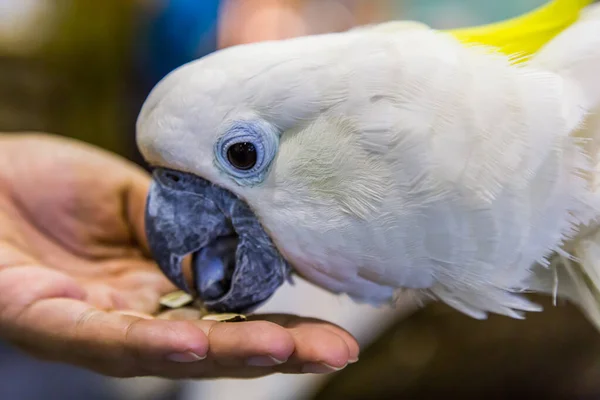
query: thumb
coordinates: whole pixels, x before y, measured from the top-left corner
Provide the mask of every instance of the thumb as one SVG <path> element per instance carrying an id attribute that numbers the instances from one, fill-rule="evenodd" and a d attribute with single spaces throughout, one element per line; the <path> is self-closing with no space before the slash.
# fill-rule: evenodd
<path id="1" fill-rule="evenodd" d="M 147 173 L 139 168 L 136 167 L 132 172 L 125 191 L 125 205 L 127 221 L 129 223 L 133 237 L 147 257 L 151 258 L 151 253 L 147 238 L 145 231 L 145 217 L 146 203 L 151 181 Z"/>
<path id="2" fill-rule="evenodd" d="M 145 171 L 136 168 L 133 172 L 125 190 L 125 198 L 127 214 L 127 221 L 130 225 L 130 228 L 134 238 L 146 257 L 153 258 L 145 231 L 145 218 L 146 204 L 151 182 L 150 178 Z M 182 270 L 189 284 L 192 280 L 191 258 L 187 255 L 182 262 Z M 175 289 L 170 285 L 173 290 Z"/>

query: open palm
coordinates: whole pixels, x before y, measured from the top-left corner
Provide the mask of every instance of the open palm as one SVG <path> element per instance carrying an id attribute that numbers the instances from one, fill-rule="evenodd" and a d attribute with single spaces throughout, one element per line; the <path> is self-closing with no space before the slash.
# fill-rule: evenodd
<path id="1" fill-rule="evenodd" d="M 358 347 L 354 338 L 340 328 L 322 321 L 283 315 L 260 316 L 262 320 L 232 323 L 152 317 L 157 311 L 159 297 L 175 289 L 160 272 L 150 257 L 145 240 L 143 218 L 149 178 L 143 170 L 111 154 L 75 141 L 43 134 L 5 134 L 0 136 L 0 335 L 36 357 L 79 365 L 112 376 L 130 376 L 151 375 L 175 378 L 204 377 L 255 377 L 272 373 L 331 372 L 358 358 Z"/>

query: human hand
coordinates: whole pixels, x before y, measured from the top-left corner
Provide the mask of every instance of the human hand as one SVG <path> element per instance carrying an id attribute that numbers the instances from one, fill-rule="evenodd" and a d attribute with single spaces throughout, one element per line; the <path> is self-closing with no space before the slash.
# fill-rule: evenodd
<path id="1" fill-rule="evenodd" d="M 246 322 L 228 323 L 165 316 L 155 316 L 160 296 L 175 290 L 151 259 L 145 239 L 143 220 L 149 178 L 143 170 L 114 155 L 76 141 L 43 134 L 2 134 L 0 138 L 0 336 L 38 358 L 78 365 L 109 376 L 158 376 L 173 378 L 257 377 L 274 373 L 330 372 L 357 359 L 359 350 L 355 339 L 343 329 L 323 321 L 287 315 L 255 316 Z"/>

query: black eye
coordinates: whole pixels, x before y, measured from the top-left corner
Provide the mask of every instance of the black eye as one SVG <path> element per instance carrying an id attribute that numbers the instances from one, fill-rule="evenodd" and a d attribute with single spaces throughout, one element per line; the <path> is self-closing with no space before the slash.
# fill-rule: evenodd
<path id="1" fill-rule="evenodd" d="M 230 146 L 227 151 L 227 156 L 229 163 L 236 168 L 242 170 L 248 170 L 252 168 L 256 165 L 257 159 L 257 152 L 255 147 L 252 143 L 248 142 L 243 142 L 239 143 L 236 143 Z"/>

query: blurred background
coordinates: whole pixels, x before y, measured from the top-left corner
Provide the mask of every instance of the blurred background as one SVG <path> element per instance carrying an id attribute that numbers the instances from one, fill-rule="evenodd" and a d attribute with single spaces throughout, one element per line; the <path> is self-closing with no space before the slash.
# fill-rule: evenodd
<path id="1" fill-rule="evenodd" d="M 543 4 L 544 0 L 171 0 L 0 0 L 0 131 L 44 131 L 84 140 L 142 164 L 134 143 L 136 116 L 147 94 L 164 75 L 180 65 L 224 47 L 257 41 L 344 30 L 355 26 L 397 19 L 417 19 L 439 29 L 487 23 L 515 16 Z M 116 380 L 104 378 L 75 368 L 38 362 L 7 346 L 0 346 L 0 400 L 52 400 L 57 399 L 132 400 L 255 399 L 418 399 L 447 397 L 476 398 L 593 398 L 600 394 L 600 343 L 594 330 L 574 308 L 562 303 L 554 308 L 548 299 L 539 299 L 548 309 L 521 322 L 496 316 L 485 322 L 474 321 L 438 304 L 415 312 L 413 304 L 401 304 L 397 309 L 375 310 L 325 293 L 301 282 L 294 288 L 285 287 L 267 304 L 265 311 L 289 312 L 328 319 L 349 329 L 364 344 L 360 362 L 328 377 L 302 376 L 276 376 L 250 381 L 221 380 L 177 383 L 155 379 Z"/>

